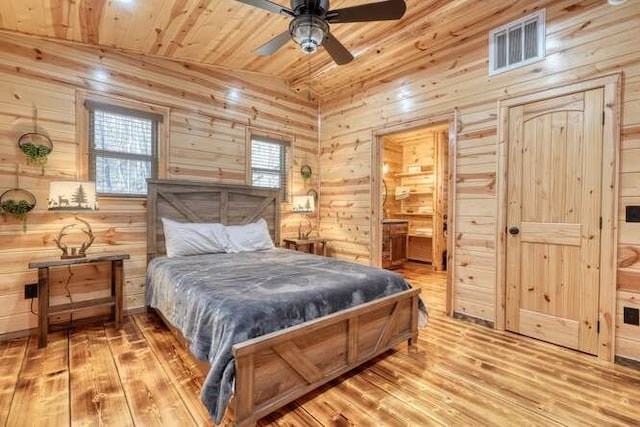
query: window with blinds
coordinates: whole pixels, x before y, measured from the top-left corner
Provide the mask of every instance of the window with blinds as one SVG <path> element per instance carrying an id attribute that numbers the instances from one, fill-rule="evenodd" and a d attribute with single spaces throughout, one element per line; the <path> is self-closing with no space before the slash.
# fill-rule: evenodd
<path id="1" fill-rule="evenodd" d="M 545 55 L 545 13 L 544 9 L 490 31 L 489 37 L 490 41 L 489 63 L 490 67 L 489 74 L 493 75 L 524 66 L 543 59 Z"/>
<path id="2" fill-rule="evenodd" d="M 87 106 L 89 113 L 89 173 L 90 179 L 96 182 L 97 193 L 101 195 L 118 196 L 147 196 L 147 178 L 157 178 L 158 150 L 158 123 L 162 122 L 163 116 L 135 110 L 102 104 L 87 102 Z"/>
<path id="3" fill-rule="evenodd" d="M 281 196 L 283 201 L 287 200 L 288 191 L 287 178 L 288 152 L 289 144 L 284 141 L 280 141 L 258 136 L 252 136 L 251 141 L 251 183 L 255 186 L 281 189 Z"/>

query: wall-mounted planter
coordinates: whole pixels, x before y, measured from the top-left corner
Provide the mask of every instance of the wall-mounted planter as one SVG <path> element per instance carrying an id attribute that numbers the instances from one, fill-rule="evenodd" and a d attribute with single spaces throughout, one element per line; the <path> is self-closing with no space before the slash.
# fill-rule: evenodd
<path id="1" fill-rule="evenodd" d="M 312 170 L 310 166 L 308 165 L 303 165 L 301 168 L 300 172 L 304 180 L 305 179 L 306 180 L 311 178 L 312 174 Z"/>
<path id="2" fill-rule="evenodd" d="M 0 195 L 0 212 L 4 215 L 9 215 L 23 222 L 23 231 L 26 232 L 27 214 L 36 206 L 36 197 L 30 192 L 26 190 L 17 188 L 6 191 Z"/>
<path id="3" fill-rule="evenodd" d="M 49 137 L 42 134 L 33 132 L 24 134 L 18 139 L 18 145 L 25 154 L 27 158 L 27 164 L 40 166 L 43 176 L 45 171 L 44 167 L 47 161 L 48 156 L 53 150 L 53 144 Z"/>

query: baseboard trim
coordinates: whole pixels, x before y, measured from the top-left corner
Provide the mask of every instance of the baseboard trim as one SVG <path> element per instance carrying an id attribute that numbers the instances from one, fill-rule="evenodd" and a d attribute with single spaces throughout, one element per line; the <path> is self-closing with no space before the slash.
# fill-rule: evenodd
<path id="1" fill-rule="evenodd" d="M 466 321 L 493 329 L 494 329 L 494 322 L 487 320 L 474 317 L 467 314 L 460 313 L 458 312 L 454 312 L 453 315 L 454 318 Z"/>
<path id="2" fill-rule="evenodd" d="M 144 313 L 147 311 L 145 306 L 141 306 L 143 307 L 139 307 L 126 310 L 123 311 L 123 315 L 132 315 L 137 314 Z"/>
<path id="3" fill-rule="evenodd" d="M 637 360 L 628 358 L 621 356 L 615 356 L 614 361 L 617 364 L 635 369 L 640 370 L 640 360 Z"/>
<path id="4" fill-rule="evenodd" d="M 0 334 L 0 342 L 9 341 L 26 337 L 37 334 L 37 328 L 32 328 L 30 329 L 29 329 L 18 331 L 9 332 L 9 333 Z"/>

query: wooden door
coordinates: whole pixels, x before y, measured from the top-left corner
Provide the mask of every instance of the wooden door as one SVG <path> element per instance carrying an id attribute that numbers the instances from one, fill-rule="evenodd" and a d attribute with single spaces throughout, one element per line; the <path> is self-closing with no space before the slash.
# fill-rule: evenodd
<path id="1" fill-rule="evenodd" d="M 506 328 L 515 332 L 592 354 L 597 354 L 601 206 L 602 152 L 604 107 L 603 102 L 603 89 L 595 89 L 509 108 L 508 173 Z"/>

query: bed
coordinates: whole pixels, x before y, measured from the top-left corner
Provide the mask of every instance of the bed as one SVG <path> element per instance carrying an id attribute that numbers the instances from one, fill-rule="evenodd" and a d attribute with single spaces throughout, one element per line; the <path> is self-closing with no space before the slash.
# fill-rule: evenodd
<path id="1" fill-rule="evenodd" d="M 416 343 L 420 311 L 419 289 L 412 289 L 398 276 L 388 271 L 278 248 L 249 253 L 201 255 L 178 258 L 164 257 L 164 236 L 161 217 L 184 222 L 217 222 L 229 225 L 246 224 L 264 218 L 274 242 L 279 242 L 279 195 L 277 191 L 246 186 L 165 180 L 151 180 L 148 192 L 148 258 L 149 262 L 148 305 L 156 309 L 166 324 L 184 340 L 197 358 L 208 360 L 206 378 L 201 397 L 217 423 L 223 417 L 229 396 L 234 393 L 229 405 L 236 425 L 252 425 L 260 418 L 402 342 Z M 282 324 L 273 326 L 265 316 L 265 312 L 276 313 Z M 265 274 L 260 278 L 254 276 L 257 271 Z M 211 278 L 215 276 L 215 287 L 210 285 Z M 271 298 L 269 289 L 278 289 Z M 293 302 L 300 304 L 300 309 L 294 307 Z M 233 287 L 244 291 L 232 292 Z M 307 284 L 303 291 L 301 283 Z"/>

